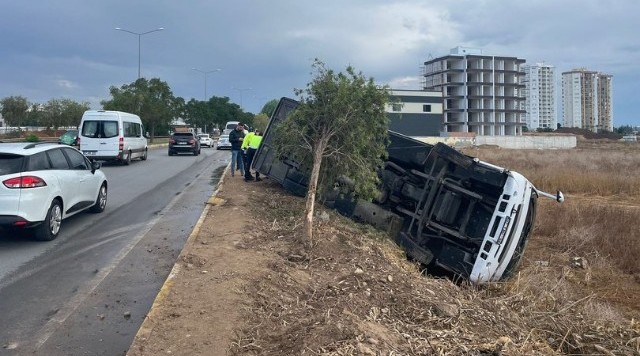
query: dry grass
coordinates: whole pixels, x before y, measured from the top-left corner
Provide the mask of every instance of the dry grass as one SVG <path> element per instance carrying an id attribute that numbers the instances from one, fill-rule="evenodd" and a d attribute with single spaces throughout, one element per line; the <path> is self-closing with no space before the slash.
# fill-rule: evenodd
<path id="1" fill-rule="evenodd" d="M 635 177 L 640 171 L 640 159 L 627 151 L 581 149 L 566 151 L 521 151 L 480 149 L 471 153 L 483 159 L 522 172 L 538 186 L 548 190 L 559 188 L 571 193 L 563 205 L 541 200 L 534 232 L 518 273 L 509 281 L 481 287 L 423 276 L 418 267 L 405 259 L 401 251 L 378 232 L 328 212 L 329 219 L 316 219 L 316 247 L 306 252 L 300 242 L 303 200 L 286 194 L 274 184 L 264 185 L 265 191 L 252 195 L 256 206 L 264 207 L 263 215 L 255 218 L 262 229 L 248 244 L 251 248 L 277 255 L 267 275 L 259 276 L 245 292 L 253 297 L 246 312 L 249 327 L 238 331 L 238 339 L 230 351 L 236 355 L 609 355 L 640 355 L 640 277 L 640 243 L 635 222 L 640 221 L 640 205 L 631 198 L 622 199 L 614 194 L 637 197 Z M 568 178 L 573 179 L 571 190 L 564 187 Z M 598 190 L 588 182 L 600 180 Z"/>
<path id="2" fill-rule="evenodd" d="M 561 205 L 544 202 L 540 207 L 534 232 L 535 238 L 542 240 L 547 247 L 552 250 L 576 256 L 583 256 L 593 260 L 603 259 L 623 272 L 630 274 L 640 274 L 640 230 L 637 225 L 640 220 L 640 207 L 610 204 L 609 202 L 596 199 L 577 198 L 567 200 L 565 204 Z"/>
<path id="3" fill-rule="evenodd" d="M 620 145 L 620 150 L 606 149 L 539 150 L 476 149 L 467 149 L 465 153 L 500 166 L 522 173 L 540 189 L 548 191 L 559 189 L 568 194 L 585 194 L 599 196 L 611 196 L 640 197 L 640 167 L 639 146 Z"/>

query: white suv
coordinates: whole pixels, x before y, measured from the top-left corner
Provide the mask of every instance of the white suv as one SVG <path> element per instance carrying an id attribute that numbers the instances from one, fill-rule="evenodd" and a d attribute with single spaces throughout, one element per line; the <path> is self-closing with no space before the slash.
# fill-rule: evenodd
<path id="1" fill-rule="evenodd" d="M 92 162 L 77 150 L 69 146 L 51 143 L 0 143 L 0 226 L 11 229 L 31 228 L 36 239 L 48 241 L 57 237 L 63 219 L 88 209 L 93 212 L 100 213 L 105 209 L 107 198 L 107 180 L 98 162 Z"/>

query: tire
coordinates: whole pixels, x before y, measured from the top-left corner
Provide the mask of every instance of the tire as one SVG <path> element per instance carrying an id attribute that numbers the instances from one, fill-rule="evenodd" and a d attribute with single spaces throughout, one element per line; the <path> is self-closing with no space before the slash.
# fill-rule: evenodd
<path id="1" fill-rule="evenodd" d="M 123 162 L 124 165 L 130 165 L 131 161 L 131 151 L 128 151 L 127 157 Z"/>
<path id="2" fill-rule="evenodd" d="M 59 233 L 62 219 L 62 206 L 59 200 L 55 199 L 52 202 L 45 219 L 41 224 L 34 229 L 34 239 L 41 241 L 51 241 L 55 239 Z"/>
<path id="3" fill-rule="evenodd" d="M 196 150 L 194 150 L 193 153 L 194 156 L 197 156 L 199 152 Z"/>
<path id="4" fill-rule="evenodd" d="M 147 160 L 148 156 L 148 149 L 145 149 L 143 156 L 141 158 L 142 162 L 143 161 Z"/>
<path id="5" fill-rule="evenodd" d="M 99 213 L 103 212 L 106 206 L 107 200 L 107 187 L 106 183 L 103 183 L 100 188 L 98 194 L 95 204 L 89 209 L 90 212 L 95 213 Z"/>
<path id="6" fill-rule="evenodd" d="M 168 152 L 168 156 L 173 156 L 174 154 L 170 149 Z"/>

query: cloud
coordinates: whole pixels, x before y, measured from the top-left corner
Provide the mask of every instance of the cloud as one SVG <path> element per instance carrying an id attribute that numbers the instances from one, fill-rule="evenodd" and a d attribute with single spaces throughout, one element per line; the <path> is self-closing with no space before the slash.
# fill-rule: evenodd
<path id="1" fill-rule="evenodd" d="M 418 90 L 422 88 L 421 81 L 422 83 L 422 77 L 416 76 L 407 76 L 403 77 L 395 78 L 389 81 L 388 85 L 393 89 L 399 89 Z"/>
<path id="2" fill-rule="evenodd" d="M 380 83 L 388 83 L 395 88 L 419 89 L 421 67 L 425 61 L 448 54 L 450 49 L 459 45 L 481 48 L 483 53 L 524 58 L 530 63 L 543 61 L 556 66 L 559 73 L 575 67 L 586 67 L 614 75 L 615 115 L 640 117 L 634 103 L 616 98 L 632 98 L 636 87 L 633 81 L 640 69 L 640 49 L 636 38 L 640 25 L 636 18 L 640 10 L 640 0 L 562 0 L 505 1 L 501 0 L 362 0 L 313 2 L 294 0 L 248 0 L 190 1 L 187 5 L 181 2 L 140 0 L 136 1 L 114 0 L 89 4 L 81 0 L 59 0 L 52 4 L 33 4 L 27 1 L 13 1 L 3 5 L 3 13 L 11 14 L 0 21 L 0 48 L 4 49 L 0 61 L 0 96 L 23 95 L 34 101 L 45 102 L 50 98 L 68 95 L 82 101 L 98 102 L 108 97 L 108 88 L 132 82 L 137 78 L 138 37 L 113 29 L 119 26 L 139 33 L 162 26 L 166 30 L 141 37 L 141 70 L 144 77 L 158 77 L 167 82 L 177 96 L 200 99 L 203 95 L 202 76 L 190 69 L 223 69 L 208 78 L 208 95 L 227 96 L 239 103 L 240 97 L 233 87 L 253 87 L 256 97 L 276 98 L 293 95 L 293 88 L 304 87 L 310 79 L 311 64 L 314 58 L 322 59 L 331 69 L 342 70 L 349 64 Z M 259 111 L 266 100 L 245 96 L 243 106 L 253 112 Z"/>
<path id="3" fill-rule="evenodd" d="M 79 87 L 77 84 L 71 81 L 63 79 L 60 79 L 56 80 L 58 87 L 59 87 L 66 90 L 74 89 Z"/>

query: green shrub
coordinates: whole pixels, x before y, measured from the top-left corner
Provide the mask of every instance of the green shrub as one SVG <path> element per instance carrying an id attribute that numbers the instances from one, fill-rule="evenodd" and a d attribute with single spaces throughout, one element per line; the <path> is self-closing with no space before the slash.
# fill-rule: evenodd
<path id="1" fill-rule="evenodd" d="M 28 142 L 36 142 L 40 141 L 39 137 L 37 135 L 33 134 L 30 134 L 24 139 Z"/>

